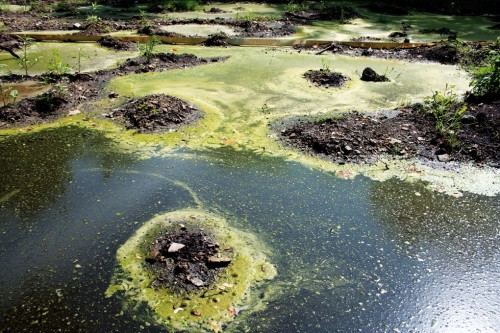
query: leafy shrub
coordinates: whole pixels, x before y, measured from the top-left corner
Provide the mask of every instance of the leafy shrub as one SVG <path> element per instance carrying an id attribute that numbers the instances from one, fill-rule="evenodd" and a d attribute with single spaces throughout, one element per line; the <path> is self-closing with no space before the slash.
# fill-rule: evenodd
<path id="1" fill-rule="evenodd" d="M 194 11 L 198 9 L 199 7 L 199 1 L 197 0 L 169 0 L 164 3 L 163 8 L 168 11 Z"/>
<path id="2" fill-rule="evenodd" d="M 486 66 L 481 67 L 474 71 L 472 75 L 472 80 L 470 84 L 472 90 L 472 94 L 476 96 L 483 96 L 500 97 L 500 53 L 497 51 L 491 51 L 489 55 L 489 60 Z"/>
<path id="3" fill-rule="evenodd" d="M 142 51 L 143 55 L 146 59 L 147 62 L 150 62 L 150 59 L 153 57 L 154 53 L 154 47 L 159 44 L 160 44 L 160 40 L 155 36 L 153 35 L 148 41 L 147 43 L 142 46 L 140 46 L 140 50 Z"/>
<path id="4" fill-rule="evenodd" d="M 45 1 L 36 0 L 32 0 L 31 2 L 30 0 L 30 7 L 31 11 L 42 13 L 47 13 L 52 11 L 52 8 L 50 4 L 49 4 Z"/>
<path id="5" fill-rule="evenodd" d="M 461 129 L 463 116 L 467 108 L 464 101 L 453 91 L 453 86 L 448 86 L 448 84 L 443 92 L 435 91 L 432 96 L 428 97 L 424 100 L 423 110 L 434 117 L 436 124 L 436 128 L 438 132 L 443 140 L 445 145 L 452 149 L 458 147 L 460 141 L 457 136 L 458 131 Z"/>

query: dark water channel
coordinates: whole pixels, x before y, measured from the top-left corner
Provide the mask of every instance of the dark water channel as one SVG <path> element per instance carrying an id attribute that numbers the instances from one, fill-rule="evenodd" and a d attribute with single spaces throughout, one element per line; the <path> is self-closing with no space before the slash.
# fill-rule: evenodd
<path id="1" fill-rule="evenodd" d="M 494 332 L 500 330 L 500 206 L 498 197 L 485 197 L 467 194 L 459 199 L 426 190 L 423 184 L 397 181 L 375 182 L 363 177 L 346 180 L 287 161 L 226 149 L 203 152 L 184 151 L 167 157 L 142 160 L 133 154 L 120 150 L 99 132 L 69 127 L 1 139 L 0 146 L 0 332 L 157 332 L 166 330 L 146 322 L 148 308 L 128 312 L 117 299 L 104 297 L 115 267 L 115 252 L 141 224 L 156 214 L 196 206 L 188 187 L 197 194 L 204 208 L 228 217 L 232 225 L 254 233 L 273 249 L 271 259 L 278 269 L 278 276 L 261 295 L 269 304 L 265 310 L 239 317 L 228 329 L 237 332 Z"/>

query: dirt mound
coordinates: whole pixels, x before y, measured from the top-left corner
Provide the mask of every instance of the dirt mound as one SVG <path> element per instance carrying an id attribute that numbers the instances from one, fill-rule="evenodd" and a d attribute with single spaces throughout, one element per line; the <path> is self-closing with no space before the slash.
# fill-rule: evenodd
<path id="1" fill-rule="evenodd" d="M 104 47 L 114 50 L 119 50 L 117 51 L 124 50 L 128 51 L 130 50 L 134 50 L 136 47 L 131 43 L 124 42 L 117 39 L 111 36 L 104 36 L 97 41 L 98 44 Z"/>
<path id="2" fill-rule="evenodd" d="M 59 115 L 58 111 L 68 102 L 62 95 L 58 95 L 53 91 L 51 91 L 38 96 L 22 100 L 14 104 L 7 105 L 0 108 L 0 128 L 3 128 L 2 123 L 9 124 L 22 123 L 27 122 L 34 123 L 43 120 L 55 119 Z"/>
<path id="3" fill-rule="evenodd" d="M 220 33 L 210 35 L 208 39 L 202 44 L 206 46 L 226 47 L 230 46 L 231 45 L 225 41 L 228 37 L 227 33 L 222 32 L 218 32 Z"/>
<path id="4" fill-rule="evenodd" d="M 183 293 L 201 289 L 209 286 L 223 269 L 231 263 L 231 259 L 228 255 L 232 250 L 231 248 L 227 249 L 221 253 L 218 243 L 213 241 L 208 234 L 201 232 L 195 232 L 182 231 L 178 232 L 168 232 L 156 238 L 150 246 L 150 255 L 145 260 L 156 277 L 152 285 L 156 288 L 166 287 L 173 292 L 178 293 Z"/>
<path id="5" fill-rule="evenodd" d="M 345 83 L 350 80 L 347 76 L 342 75 L 341 73 L 336 72 L 329 70 L 321 69 L 319 70 L 310 70 L 305 73 L 304 77 L 314 84 L 314 85 L 319 86 L 326 88 L 338 88 L 344 86 Z"/>
<path id="6" fill-rule="evenodd" d="M 500 158 L 500 105 L 482 103 L 468 106 L 468 114 L 467 121 L 457 135 L 461 143 L 460 147 L 452 150 L 445 145 L 436 129 L 436 122 L 431 116 L 413 108 L 403 109 L 395 116 L 376 115 L 370 116 L 356 112 L 347 114 L 340 118 L 329 119 L 318 122 L 302 122 L 285 129 L 281 133 L 284 140 L 291 145 L 318 154 L 325 155 L 340 163 L 349 162 L 375 162 L 380 155 L 387 155 L 398 156 L 406 158 L 419 157 L 429 160 L 445 161 L 450 160 L 479 162 L 498 167 Z"/>
<path id="7" fill-rule="evenodd" d="M 195 107 L 175 97 L 161 94 L 156 94 L 138 99 L 134 99 L 123 105 L 109 114 L 109 116 L 125 123 L 128 128 L 135 129 L 139 132 L 146 133 L 159 132 L 177 128 L 184 124 L 190 123 L 201 116 L 201 111 Z"/>

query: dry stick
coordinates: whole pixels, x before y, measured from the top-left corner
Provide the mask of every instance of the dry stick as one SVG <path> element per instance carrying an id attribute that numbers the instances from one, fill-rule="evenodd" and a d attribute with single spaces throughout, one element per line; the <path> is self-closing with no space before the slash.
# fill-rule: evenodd
<path id="1" fill-rule="evenodd" d="M 316 53 L 315 55 L 321 55 L 323 53 L 336 47 L 336 43 L 331 43 L 329 46 L 322 50 Z"/>

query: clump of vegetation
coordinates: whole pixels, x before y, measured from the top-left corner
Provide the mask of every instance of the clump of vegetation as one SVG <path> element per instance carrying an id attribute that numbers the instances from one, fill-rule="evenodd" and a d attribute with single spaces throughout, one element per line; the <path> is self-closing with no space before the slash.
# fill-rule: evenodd
<path id="1" fill-rule="evenodd" d="M 198 9 L 200 5 L 199 1 L 197 0 L 169 0 L 171 1 L 166 1 L 163 5 L 164 10 L 173 12 L 186 11 L 194 11 Z"/>
<path id="2" fill-rule="evenodd" d="M 150 61 L 154 54 L 154 47 L 159 44 L 160 44 L 160 40 L 155 36 L 153 35 L 148 41 L 147 43 L 140 47 L 140 49 L 146 59 L 147 62 L 151 62 Z"/>
<path id="3" fill-rule="evenodd" d="M 57 76 L 65 76 L 69 74 L 71 70 L 71 68 L 69 64 L 63 62 L 61 58 L 58 50 L 53 50 L 52 53 L 52 57 L 49 61 L 48 65 L 48 69 L 49 73 L 50 73 Z"/>
<path id="4" fill-rule="evenodd" d="M 310 3 L 302 0 L 292 0 L 285 6 L 285 10 L 288 12 L 290 12 L 294 13 L 299 12 L 306 11 L 310 9 Z"/>
<path id="5" fill-rule="evenodd" d="M 30 7 L 31 11 L 41 13 L 46 13 L 51 12 L 53 8 L 52 7 L 47 1 L 33 0 L 31 0 L 30 3 Z"/>
<path id="6" fill-rule="evenodd" d="M 472 94 L 479 97 L 492 97 L 496 98 L 500 97 L 500 53 L 497 51 L 490 51 L 488 59 L 485 66 L 480 67 L 473 71 L 472 76 L 472 80 L 470 84 L 472 90 Z"/>
<path id="7" fill-rule="evenodd" d="M 304 0 L 291 0 L 285 7 L 286 11 L 294 13 L 299 12 L 315 12 L 318 19 L 327 20 L 334 20 L 342 22 L 340 23 L 345 23 L 349 20 L 360 16 L 358 12 L 347 2 L 338 2 L 323 0 L 313 2 Z"/>
<path id="8" fill-rule="evenodd" d="M 464 114 L 467 108 L 464 101 L 460 98 L 458 94 L 453 91 L 453 86 L 448 86 L 448 84 L 443 92 L 435 91 L 432 96 L 428 97 L 424 100 L 423 111 L 431 115 L 434 119 L 436 123 L 436 128 L 441 137 L 443 144 L 447 147 L 453 149 L 459 146 L 460 142 L 457 135 L 461 128 L 462 127 Z"/>

